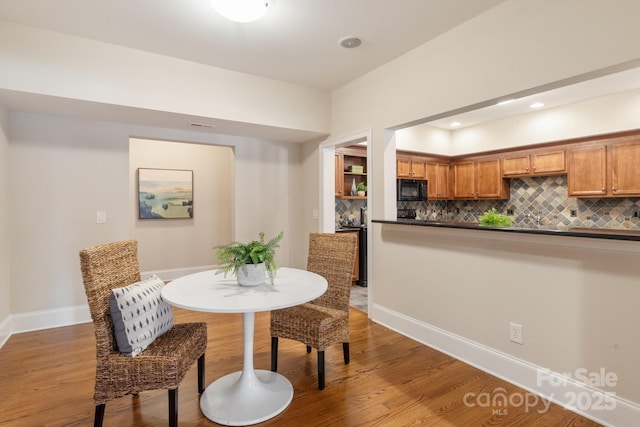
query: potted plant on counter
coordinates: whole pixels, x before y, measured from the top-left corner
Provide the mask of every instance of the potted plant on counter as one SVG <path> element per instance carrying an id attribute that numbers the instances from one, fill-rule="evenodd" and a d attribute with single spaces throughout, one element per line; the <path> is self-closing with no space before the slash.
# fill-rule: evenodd
<path id="1" fill-rule="evenodd" d="M 357 186 L 356 191 L 357 189 L 357 195 L 361 197 L 364 197 L 366 193 L 367 189 L 367 187 L 365 183 L 364 182 L 360 182 Z"/>
<path id="2" fill-rule="evenodd" d="M 480 224 L 484 226 L 499 227 L 511 227 L 512 221 L 510 217 L 499 213 L 494 207 L 480 215 L 478 219 Z"/>
<path id="3" fill-rule="evenodd" d="M 264 232 L 259 232 L 259 240 L 255 240 L 248 243 L 243 243 L 235 241 L 225 245 L 219 245 L 213 248 L 216 250 L 215 256 L 221 263 L 216 274 L 226 274 L 232 272 L 236 275 L 239 284 L 243 286 L 255 286 L 263 284 L 268 274 L 271 284 L 273 284 L 276 271 L 278 267 L 275 263 L 275 249 L 279 247 L 279 243 L 284 235 L 282 231 L 275 237 L 266 242 L 264 240 Z"/>

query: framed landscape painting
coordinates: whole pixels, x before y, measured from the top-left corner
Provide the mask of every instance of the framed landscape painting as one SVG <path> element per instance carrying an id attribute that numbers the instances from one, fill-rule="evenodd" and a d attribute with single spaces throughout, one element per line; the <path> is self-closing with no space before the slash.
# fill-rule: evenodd
<path id="1" fill-rule="evenodd" d="M 193 218 L 193 171 L 189 170 L 155 169 L 138 168 L 138 185 L 139 219 L 168 219 Z"/>

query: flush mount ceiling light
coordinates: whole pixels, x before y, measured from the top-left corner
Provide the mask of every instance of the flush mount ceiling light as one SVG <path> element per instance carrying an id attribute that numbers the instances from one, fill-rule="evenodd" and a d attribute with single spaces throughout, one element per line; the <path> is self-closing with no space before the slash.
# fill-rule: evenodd
<path id="1" fill-rule="evenodd" d="M 450 123 L 450 126 L 453 127 L 460 127 L 461 125 L 461 123 L 457 121 L 454 121 Z"/>
<path id="2" fill-rule="evenodd" d="M 535 109 L 540 108 L 544 106 L 544 103 L 540 102 L 535 102 L 530 105 L 530 108 Z"/>
<path id="3" fill-rule="evenodd" d="M 360 38 L 352 36 L 347 36 L 342 38 L 338 41 L 339 45 L 345 48 L 355 48 L 361 45 L 362 42 Z"/>
<path id="4" fill-rule="evenodd" d="M 212 6 L 219 14 L 232 21 L 244 23 L 254 21 L 263 17 L 266 13 L 269 6 L 269 1 L 265 0 L 212 0 Z"/>

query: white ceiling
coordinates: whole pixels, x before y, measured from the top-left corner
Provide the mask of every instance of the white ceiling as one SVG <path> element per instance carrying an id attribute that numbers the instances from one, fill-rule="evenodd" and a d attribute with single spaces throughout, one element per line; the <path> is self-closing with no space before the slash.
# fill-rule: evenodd
<path id="1" fill-rule="evenodd" d="M 0 0 L 0 19 L 101 41 L 329 91 L 339 87 L 480 14 L 506 0 L 326 0 L 272 0 L 266 17 L 256 22 L 242 24 L 230 22 L 213 11 L 208 0 Z M 236 123 L 217 121 L 213 118 L 192 117 L 145 111 L 132 111 L 123 107 L 93 104 L 80 107 L 75 100 L 46 99 L 42 96 L 0 91 L 0 101 L 10 109 L 96 118 L 148 125 L 183 128 L 186 122 L 215 122 L 215 132 L 277 139 L 287 141 L 304 141 L 320 136 Z M 455 112 L 443 112 L 442 117 L 425 118 L 433 125 L 450 130 L 453 116 L 466 126 L 527 112 L 530 99 L 544 99 L 547 108 L 632 89 L 640 88 L 640 67 L 597 79 L 589 76 L 520 94 L 517 102 L 501 107 L 485 105 L 469 106 Z M 337 41 L 344 36 L 359 36 L 363 44 L 355 49 L 343 49 Z"/>
<path id="2" fill-rule="evenodd" d="M 0 18 L 28 25 L 233 70 L 326 90 L 335 89 L 409 51 L 504 1 L 498 0 L 272 0 L 267 14 L 262 20 L 241 24 L 226 20 L 212 9 L 210 0 L 0 0 Z M 356 36 L 362 39 L 362 45 L 354 50 L 339 47 L 338 40 L 345 36 Z"/>

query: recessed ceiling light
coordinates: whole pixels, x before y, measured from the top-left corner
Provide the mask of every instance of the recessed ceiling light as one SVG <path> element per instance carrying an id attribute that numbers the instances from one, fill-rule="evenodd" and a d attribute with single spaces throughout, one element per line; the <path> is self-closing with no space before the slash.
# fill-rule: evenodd
<path id="1" fill-rule="evenodd" d="M 457 127 L 461 126 L 461 123 L 457 121 L 453 121 L 455 122 L 451 122 L 450 125 L 452 127 Z"/>
<path id="2" fill-rule="evenodd" d="M 535 102 L 530 105 L 530 108 L 537 109 L 535 108 L 540 108 L 544 106 L 544 103 L 540 102 Z"/>
<path id="3" fill-rule="evenodd" d="M 507 99 L 502 101 L 501 101 L 496 104 L 499 105 L 505 105 L 510 103 L 516 100 L 514 99 Z"/>
<path id="4" fill-rule="evenodd" d="M 351 48 L 355 48 L 361 45 L 362 42 L 360 38 L 353 36 L 347 36 L 342 38 L 341 38 L 338 42 L 340 46 L 350 49 Z"/>

